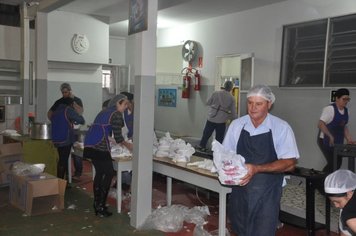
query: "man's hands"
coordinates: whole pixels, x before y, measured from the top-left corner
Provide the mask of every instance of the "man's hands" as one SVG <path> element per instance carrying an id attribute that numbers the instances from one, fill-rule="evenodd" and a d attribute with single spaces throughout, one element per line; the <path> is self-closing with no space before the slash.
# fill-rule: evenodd
<path id="1" fill-rule="evenodd" d="M 246 175 L 240 179 L 240 185 L 243 186 L 247 185 L 255 174 L 258 173 L 257 166 L 250 164 L 246 164 L 246 167 L 248 171 Z"/>

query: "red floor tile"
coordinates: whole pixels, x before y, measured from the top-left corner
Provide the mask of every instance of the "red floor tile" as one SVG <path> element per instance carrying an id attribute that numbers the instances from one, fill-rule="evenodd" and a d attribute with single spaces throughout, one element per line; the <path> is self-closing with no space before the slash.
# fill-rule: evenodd
<path id="1" fill-rule="evenodd" d="M 173 180 L 173 187 L 172 204 L 180 204 L 188 207 L 201 206 L 207 205 L 211 215 L 206 218 L 208 223 L 204 225 L 204 229 L 209 232 L 217 230 L 218 226 L 218 195 L 214 193 L 201 189 L 195 187 L 191 185 L 183 183 L 179 181 Z M 165 181 L 165 177 L 158 174 L 154 174 L 153 181 L 152 201 L 152 206 L 154 209 L 160 206 L 166 206 Z M 92 184 L 91 165 L 85 161 L 83 163 L 84 168 L 82 176 L 78 182 L 72 183 L 84 189 L 89 193 L 92 194 Z M 276 236 L 306 236 L 307 234 L 306 229 L 295 227 L 284 223 L 284 227 L 278 230 Z M 183 229 L 175 233 L 166 233 L 166 236 L 192 236 L 195 226 L 195 224 L 184 223 Z M 130 211 L 130 198 L 127 192 L 123 191 L 122 213 L 126 213 Z M 112 198 L 108 198 L 108 203 L 116 208 L 116 199 Z M 321 236 L 328 235 L 325 230 L 318 230 L 315 236 Z M 227 227 L 231 236 L 238 236 L 232 233 L 229 223 L 227 221 Z M 336 233 L 331 232 L 329 236 L 336 236 Z"/>

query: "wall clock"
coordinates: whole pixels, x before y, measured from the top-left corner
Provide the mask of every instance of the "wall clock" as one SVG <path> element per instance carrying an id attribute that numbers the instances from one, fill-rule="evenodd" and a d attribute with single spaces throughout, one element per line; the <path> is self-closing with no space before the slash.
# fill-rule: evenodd
<path id="1" fill-rule="evenodd" d="M 86 35 L 82 34 L 74 34 L 74 35 L 72 39 L 72 43 L 71 41 L 73 51 L 79 54 L 82 54 L 88 51 L 89 47 L 89 41 Z"/>

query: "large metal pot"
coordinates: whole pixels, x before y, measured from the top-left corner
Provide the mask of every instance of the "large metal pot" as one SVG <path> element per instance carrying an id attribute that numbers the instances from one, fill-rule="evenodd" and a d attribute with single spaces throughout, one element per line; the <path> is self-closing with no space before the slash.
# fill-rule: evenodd
<path id="1" fill-rule="evenodd" d="M 51 139 L 51 124 L 45 123 L 33 123 L 30 130 L 30 137 L 33 139 L 37 139 L 46 140 Z"/>

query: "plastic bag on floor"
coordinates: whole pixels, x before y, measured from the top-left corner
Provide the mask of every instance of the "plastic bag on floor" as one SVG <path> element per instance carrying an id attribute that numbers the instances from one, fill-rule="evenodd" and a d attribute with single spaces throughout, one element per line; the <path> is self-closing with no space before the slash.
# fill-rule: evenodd
<path id="1" fill-rule="evenodd" d="M 185 215 L 184 220 L 188 223 L 193 223 L 197 225 L 203 225 L 206 223 L 205 219 L 207 215 L 210 215 L 210 212 L 208 206 L 195 206 L 187 211 Z"/>
<path id="2" fill-rule="evenodd" d="M 167 206 L 156 209 L 152 213 L 146 220 L 141 228 L 141 229 L 145 230 L 154 229 L 159 230 L 165 232 L 177 232 L 181 230 L 183 226 L 184 221 L 189 223 L 193 223 L 198 225 L 202 225 L 206 223 L 205 219 L 207 215 L 210 215 L 209 208 L 206 206 L 197 206 L 190 209 L 182 205 L 174 205 L 170 206 Z"/>
<path id="3" fill-rule="evenodd" d="M 181 230 L 183 226 L 184 217 L 184 213 L 188 211 L 188 208 L 184 206 L 180 205 L 174 205 L 170 206 L 167 206 L 159 208 L 153 211 L 151 215 L 146 219 L 144 223 L 140 228 L 143 230 L 149 230 L 154 229 L 159 230 L 165 232 L 177 232 Z"/>
<path id="4" fill-rule="evenodd" d="M 195 227 L 193 232 L 193 236 L 212 236 L 209 232 L 204 229 L 202 225 L 196 225 L 196 227 Z"/>
<path id="5" fill-rule="evenodd" d="M 198 225 L 194 228 L 193 235 L 194 236 L 217 236 L 219 235 L 219 231 L 218 229 L 213 231 L 209 232 L 204 229 L 202 225 Z M 230 236 L 230 234 L 228 230 L 226 228 L 225 230 L 225 236 Z"/>

